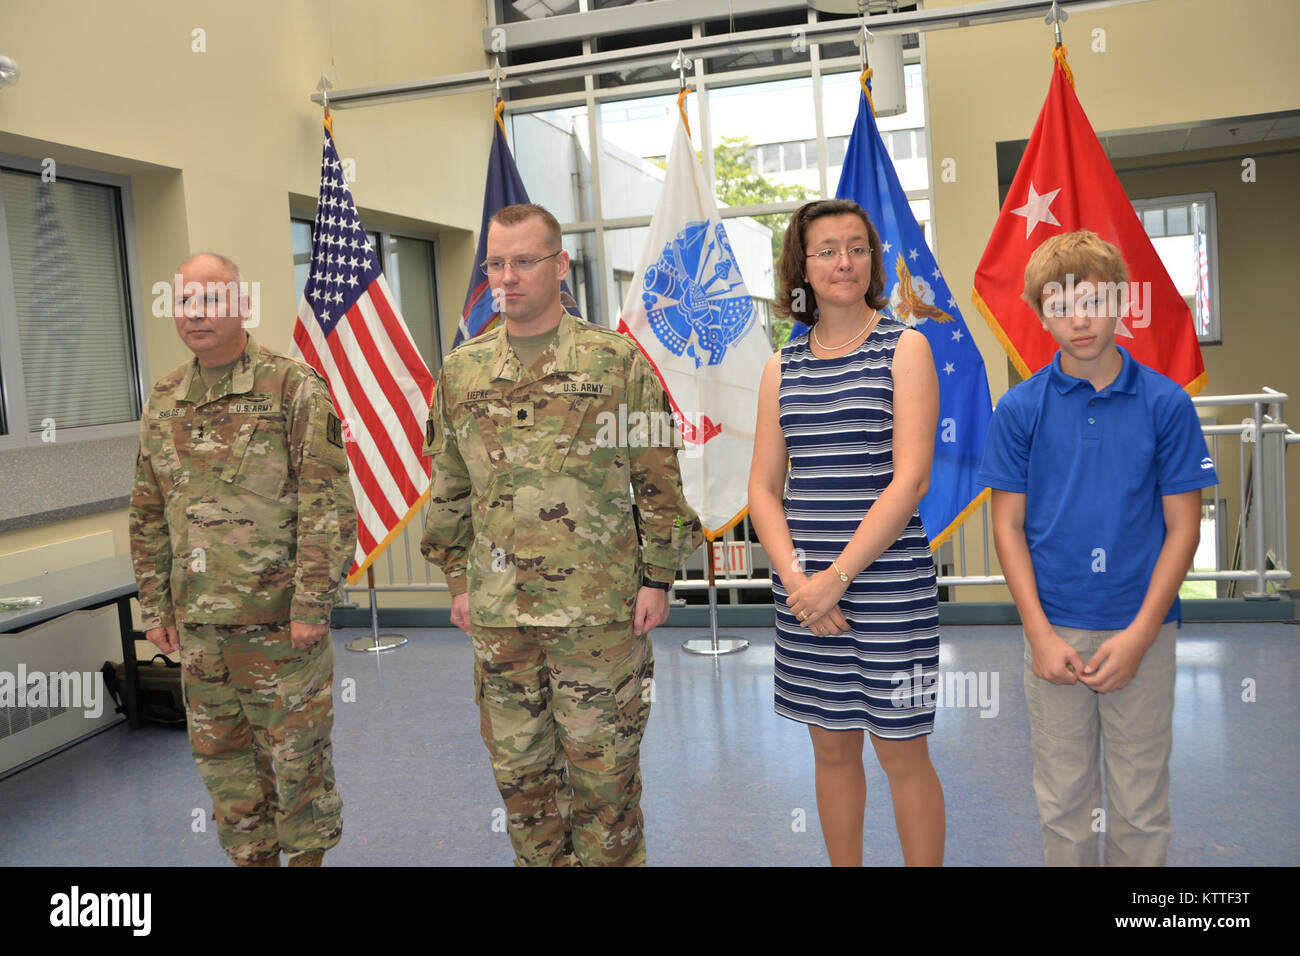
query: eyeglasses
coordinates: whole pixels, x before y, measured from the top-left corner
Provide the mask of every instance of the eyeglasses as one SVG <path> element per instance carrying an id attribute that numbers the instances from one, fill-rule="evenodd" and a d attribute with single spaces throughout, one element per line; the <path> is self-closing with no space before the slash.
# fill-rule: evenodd
<path id="1" fill-rule="evenodd" d="M 488 259 L 479 264 L 479 268 L 487 275 L 498 275 L 504 272 L 507 266 L 513 268 L 516 273 L 527 273 L 534 269 L 538 264 L 559 254 L 565 250 L 558 250 L 549 255 L 540 257 L 526 257 L 510 259 Z"/>
<path id="2" fill-rule="evenodd" d="M 842 255 L 848 255 L 850 260 L 859 261 L 867 259 L 870 255 L 872 250 L 865 246 L 857 246 L 847 249 L 825 249 L 813 254 L 806 255 L 805 259 L 813 259 L 827 263 L 837 262 Z"/>

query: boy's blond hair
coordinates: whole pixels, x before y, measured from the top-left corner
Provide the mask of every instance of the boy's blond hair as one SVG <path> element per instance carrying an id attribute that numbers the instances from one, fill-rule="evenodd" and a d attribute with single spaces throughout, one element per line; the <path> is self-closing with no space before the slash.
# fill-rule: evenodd
<path id="1" fill-rule="evenodd" d="M 1118 284 L 1127 282 L 1128 272 L 1119 249 L 1087 229 L 1053 236 L 1038 246 L 1030 256 L 1025 271 L 1025 285 L 1022 298 L 1038 316 L 1042 317 L 1042 302 L 1045 287 L 1052 283 L 1064 287 L 1067 283 L 1067 276 L 1073 276 L 1073 284 L 1079 284 L 1094 275 L 1100 275 L 1104 282 Z"/>

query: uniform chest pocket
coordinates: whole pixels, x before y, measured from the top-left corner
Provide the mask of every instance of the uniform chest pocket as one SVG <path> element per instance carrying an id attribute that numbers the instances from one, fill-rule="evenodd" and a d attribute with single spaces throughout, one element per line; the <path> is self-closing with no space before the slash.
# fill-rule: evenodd
<path id="1" fill-rule="evenodd" d="M 465 401 L 459 404 L 451 423 L 461 455 L 473 484 L 481 490 L 489 487 L 495 475 L 507 473 L 509 467 L 506 452 L 498 433 L 508 427 L 509 409 L 501 400 L 498 392 L 488 397 Z"/>
<path id="2" fill-rule="evenodd" d="M 554 446 L 549 455 L 547 463 L 550 469 L 557 472 L 594 461 L 590 454 L 596 447 L 590 419 L 594 419 L 594 401 L 586 395 L 569 401 L 554 439 Z"/>
<path id="3" fill-rule="evenodd" d="M 253 420 L 242 422 L 239 432 L 230 448 L 229 459 L 222 469 L 222 479 L 246 491 L 265 498 L 277 500 L 283 496 L 288 474 L 288 451 L 283 426 L 279 421 Z"/>
<path id="4" fill-rule="evenodd" d="M 166 490 L 174 489 L 183 482 L 183 472 L 175 443 L 169 430 L 160 435 L 150 459 L 152 469 L 162 488 Z"/>

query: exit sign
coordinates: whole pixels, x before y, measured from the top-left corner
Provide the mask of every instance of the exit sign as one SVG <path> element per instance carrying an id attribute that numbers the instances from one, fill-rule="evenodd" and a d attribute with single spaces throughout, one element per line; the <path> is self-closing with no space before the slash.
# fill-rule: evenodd
<path id="1" fill-rule="evenodd" d="M 739 573 L 748 575 L 749 571 L 748 541 L 716 541 L 712 542 L 713 550 L 713 565 L 715 574 Z"/>

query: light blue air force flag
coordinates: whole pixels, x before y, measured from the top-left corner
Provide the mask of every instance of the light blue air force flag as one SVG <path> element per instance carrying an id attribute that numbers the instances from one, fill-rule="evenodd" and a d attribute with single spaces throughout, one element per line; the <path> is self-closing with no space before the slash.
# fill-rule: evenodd
<path id="1" fill-rule="evenodd" d="M 914 217 L 864 94 L 847 148 L 836 198 L 852 199 L 862 206 L 880 234 L 890 312 L 899 320 L 923 333 L 931 346 L 940 385 L 940 410 L 929 490 L 918 509 L 935 551 L 985 499 L 989 491 L 976 482 L 992 408 L 984 361 Z M 803 330 L 798 323 L 791 338 Z"/>

